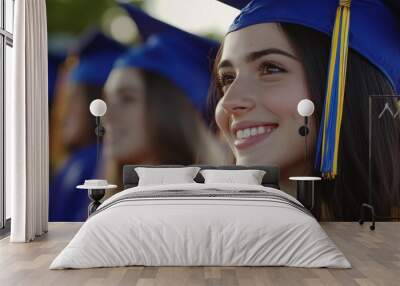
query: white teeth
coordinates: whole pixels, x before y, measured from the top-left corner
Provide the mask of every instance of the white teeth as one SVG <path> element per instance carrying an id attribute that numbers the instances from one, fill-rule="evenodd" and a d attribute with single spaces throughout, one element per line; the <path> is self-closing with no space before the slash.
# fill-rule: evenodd
<path id="1" fill-rule="evenodd" d="M 274 129 L 273 127 L 269 127 L 259 126 L 260 127 L 255 127 L 243 129 L 237 131 L 236 134 L 237 139 L 244 139 L 254 136 L 266 133 L 271 133 Z"/>

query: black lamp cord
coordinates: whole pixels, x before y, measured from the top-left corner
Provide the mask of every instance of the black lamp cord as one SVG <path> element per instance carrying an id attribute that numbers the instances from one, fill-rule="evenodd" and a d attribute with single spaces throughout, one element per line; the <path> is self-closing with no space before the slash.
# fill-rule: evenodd
<path id="1" fill-rule="evenodd" d="M 96 127 L 95 131 L 96 137 L 96 164 L 98 167 L 100 156 L 100 140 L 103 135 L 104 137 L 105 131 L 105 130 L 103 126 L 101 124 L 101 118 L 97 116 L 96 117 Z"/>
<path id="2" fill-rule="evenodd" d="M 304 135 L 305 141 L 305 154 L 306 170 L 307 173 L 307 166 L 309 161 L 307 160 L 309 159 L 308 156 L 308 150 L 307 139 L 309 131 L 308 126 L 308 117 L 306 116 L 304 117 L 305 131 L 305 137 Z"/>
<path id="3" fill-rule="evenodd" d="M 306 115 L 304 118 L 304 125 L 299 128 L 299 134 L 304 137 L 305 147 L 305 159 L 304 170 L 304 174 L 308 174 L 309 173 L 307 169 L 309 156 L 308 151 L 308 144 L 307 137 L 309 132 L 308 123 L 308 118 Z"/>

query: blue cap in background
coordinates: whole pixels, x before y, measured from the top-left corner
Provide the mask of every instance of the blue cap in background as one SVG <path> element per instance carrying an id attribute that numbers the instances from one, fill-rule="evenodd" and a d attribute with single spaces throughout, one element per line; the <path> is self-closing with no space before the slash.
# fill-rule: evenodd
<path id="1" fill-rule="evenodd" d="M 103 85 L 105 82 L 112 68 L 115 61 L 120 55 L 126 51 L 126 47 L 96 30 L 93 30 L 86 34 L 80 42 L 75 52 L 79 60 L 78 65 L 73 70 L 70 77 L 70 80 L 75 83 L 82 83 L 98 85 Z"/>
<path id="2" fill-rule="evenodd" d="M 117 60 L 114 67 L 134 67 L 159 73 L 169 79 L 185 91 L 187 95 L 195 106 L 201 111 L 205 111 L 206 105 L 206 100 L 210 83 L 212 66 L 211 61 L 215 56 L 219 45 L 218 43 L 182 30 L 154 18 L 150 16 L 138 8 L 128 4 L 120 4 L 127 12 L 136 24 L 144 43 L 140 46 L 132 49 Z"/>

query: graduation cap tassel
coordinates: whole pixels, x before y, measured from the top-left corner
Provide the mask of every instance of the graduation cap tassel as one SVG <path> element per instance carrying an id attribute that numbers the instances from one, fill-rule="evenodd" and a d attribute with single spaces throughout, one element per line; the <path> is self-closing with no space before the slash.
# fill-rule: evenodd
<path id="1" fill-rule="evenodd" d="M 317 152 L 316 163 L 324 177 L 330 179 L 336 178 L 337 170 L 337 164 L 339 144 L 340 130 L 342 118 L 346 75 L 348 48 L 348 40 L 350 17 L 350 4 L 351 0 L 341 0 L 337 9 L 335 23 L 332 36 L 332 40 L 326 93 L 321 125 L 317 145 Z"/>

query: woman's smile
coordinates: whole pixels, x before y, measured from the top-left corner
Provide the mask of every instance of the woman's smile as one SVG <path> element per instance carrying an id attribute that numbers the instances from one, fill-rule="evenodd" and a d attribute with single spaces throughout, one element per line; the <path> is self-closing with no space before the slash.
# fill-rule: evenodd
<path id="1" fill-rule="evenodd" d="M 272 132 L 276 130 L 279 126 L 279 124 L 271 122 L 261 122 L 243 121 L 232 124 L 231 129 L 231 133 L 234 140 L 234 146 L 239 150 L 247 149 L 248 148 L 268 138 Z"/>

